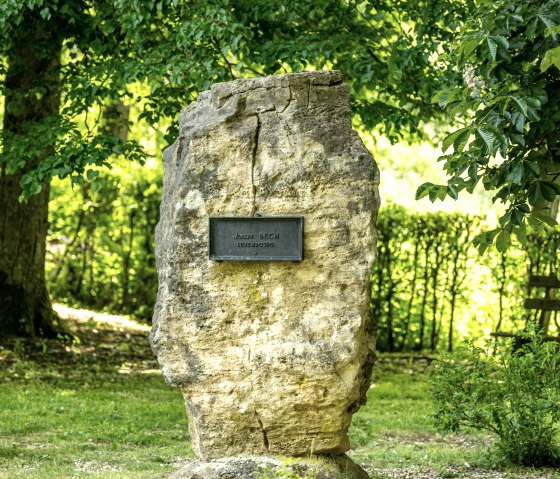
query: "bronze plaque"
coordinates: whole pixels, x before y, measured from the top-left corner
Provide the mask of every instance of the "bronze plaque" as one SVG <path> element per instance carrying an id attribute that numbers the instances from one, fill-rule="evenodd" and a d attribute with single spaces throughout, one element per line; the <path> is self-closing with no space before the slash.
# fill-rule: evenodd
<path id="1" fill-rule="evenodd" d="M 303 216 L 215 216 L 209 218 L 209 259 L 217 261 L 229 260 L 250 261 L 301 261 L 303 257 Z"/>

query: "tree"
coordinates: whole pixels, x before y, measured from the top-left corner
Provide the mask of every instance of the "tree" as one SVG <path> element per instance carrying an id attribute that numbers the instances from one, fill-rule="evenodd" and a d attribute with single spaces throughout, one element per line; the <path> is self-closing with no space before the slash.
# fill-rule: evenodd
<path id="1" fill-rule="evenodd" d="M 72 178 L 75 183 L 91 182 L 93 192 L 102 187 L 97 168 L 110 165 L 111 158 L 120 154 L 131 160 L 142 161 L 144 153 L 138 144 L 113 135 L 101 125 L 103 108 L 118 101 L 141 103 L 143 111 L 140 120 L 155 124 L 163 117 L 175 117 L 181 109 L 214 82 L 242 77 L 323 68 L 342 69 L 350 86 L 354 108 L 365 127 L 378 129 L 394 141 L 408 134 L 422 135 L 422 122 L 438 115 L 438 109 L 428 101 L 436 90 L 451 83 L 454 74 L 443 65 L 435 69 L 434 56 L 465 17 L 466 4 L 449 0 L 341 1 L 293 0 L 277 1 L 219 0 L 207 2 L 171 0 L 7 0 L 0 5 L 0 76 L 5 75 L 2 91 L 5 101 L 0 184 L 0 333 L 23 335 L 54 335 L 58 329 L 44 282 L 44 262 L 50 180 L 55 176 Z M 176 136 L 176 126 L 168 130 L 169 140 Z"/>
<path id="2" fill-rule="evenodd" d="M 49 180 L 54 176 L 71 176 L 76 183 L 83 183 L 85 174 L 95 190 L 101 186 L 95 180 L 98 172 L 87 167 L 91 165 L 104 165 L 113 154 L 125 154 L 131 159 L 143 159 L 139 146 L 125 141 L 87 117 L 89 109 L 128 96 L 127 83 L 142 80 L 146 72 L 138 67 L 140 45 L 130 33 L 141 24 L 144 13 L 139 2 L 127 17 L 124 2 L 99 2 L 94 6 L 82 0 L 70 0 L 60 4 L 54 1 L 14 1 L 0 5 L 0 52 L 3 62 L 0 73 L 5 75 L 3 90 L 5 102 L 0 184 L 0 223 L 3 229 L 0 238 L 0 334 L 27 336 L 35 335 L 54 336 L 61 330 L 47 292 L 44 273 L 45 245 L 48 223 Z M 144 28 L 149 28 L 159 9 L 152 4 Z M 144 49 L 153 41 L 153 35 L 145 37 Z"/>
<path id="3" fill-rule="evenodd" d="M 445 138 L 442 145 L 444 153 L 453 146 L 453 152 L 441 157 L 449 177 L 447 185 L 424 184 L 418 189 L 417 198 L 428 196 L 432 201 L 449 196 L 456 199 L 461 190 L 472 191 L 481 181 L 485 189 L 495 193 L 494 200 L 505 203 L 507 208 L 496 229 L 483 233 L 474 239 L 481 253 L 495 241 L 498 251 L 503 252 L 508 248 L 513 234 L 525 244 L 527 224 L 538 229 L 543 224 L 555 225 L 560 190 L 560 43 L 557 36 L 560 31 L 560 0 L 549 0 L 540 2 L 529 0 L 482 0 L 461 30 L 462 34 L 447 59 L 454 58 L 455 69 L 463 74 L 463 85 L 441 90 L 433 100 L 446 109 L 457 123 L 464 117 L 463 125 Z"/>
<path id="4" fill-rule="evenodd" d="M 53 145 L 44 136 L 44 129 L 56 116 L 60 103 L 60 59 L 63 39 L 55 27 L 46 28 L 47 22 L 35 11 L 22 18 L 20 29 L 13 34 L 7 53 L 9 68 L 6 75 L 5 84 L 10 93 L 6 98 L 4 120 L 4 153 L 18 152 L 19 141 L 24 142 L 31 125 L 38 125 L 41 130 L 33 135 L 38 142 L 28 146 L 28 155 L 26 159 L 14 155 L 11 162 L 3 162 L 0 177 L 0 195 L 3 204 L 0 210 L 0 223 L 2 227 L 0 238 L 0 315 L 4 332 L 15 334 L 31 334 L 37 331 L 49 336 L 55 333 L 53 325 L 56 319 L 52 310 L 44 278 L 45 240 L 47 226 L 48 184 L 24 205 L 17 202 L 21 192 L 19 184 L 27 170 L 37 167 L 44 158 L 52 154 Z"/>

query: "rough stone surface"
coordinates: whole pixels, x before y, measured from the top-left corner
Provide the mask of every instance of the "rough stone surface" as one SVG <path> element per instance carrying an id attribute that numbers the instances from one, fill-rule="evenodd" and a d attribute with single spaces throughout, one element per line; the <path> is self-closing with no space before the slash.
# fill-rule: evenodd
<path id="1" fill-rule="evenodd" d="M 296 472 L 301 477 L 307 477 L 315 479 L 368 479 L 369 477 L 365 471 L 345 455 L 338 456 L 316 456 L 300 460 L 275 458 L 260 456 L 235 457 L 218 459 L 207 462 L 193 462 L 173 474 L 169 479 L 262 479 L 280 477 L 295 477 Z M 287 474 L 284 476 L 280 476 L 281 471 Z"/>
<path id="2" fill-rule="evenodd" d="M 180 387 L 184 396 L 195 455 L 205 459 L 248 454 L 279 454 L 292 456 L 327 453 L 341 454 L 350 448 L 346 434 L 353 414 L 364 401 L 374 357 L 375 324 L 369 315 L 369 277 L 375 242 L 374 222 L 378 206 L 378 172 L 373 159 L 351 127 L 348 90 L 339 72 L 310 72 L 216 84 L 180 114 L 180 138 L 165 152 L 163 197 L 156 239 L 159 288 L 150 340 L 168 384 Z M 212 215 L 304 215 L 304 260 L 300 262 L 215 262 L 208 259 L 208 217 Z"/>

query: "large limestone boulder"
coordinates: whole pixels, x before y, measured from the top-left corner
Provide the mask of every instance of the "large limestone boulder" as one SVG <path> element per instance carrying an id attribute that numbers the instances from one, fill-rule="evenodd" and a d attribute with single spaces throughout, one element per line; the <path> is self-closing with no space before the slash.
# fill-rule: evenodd
<path id="1" fill-rule="evenodd" d="M 374 222 L 378 206 L 378 171 L 373 159 L 351 127 L 348 90 L 340 73 L 323 71 L 236 81 L 215 85 L 180 114 L 180 137 L 165 153 L 163 199 L 157 233 L 157 260 L 159 288 L 150 341 L 169 384 L 180 387 L 185 399 L 194 451 L 199 458 L 208 459 L 247 454 L 282 455 L 340 454 L 349 449 L 347 434 L 352 415 L 364 402 L 374 358 L 375 324 L 369 313 L 369 277 L 375 242 Z M 218 215 L 300 215 L 304 217 L 304 259 L 300 262 L 209 261 L 208 252 L 208 217 Z"/>

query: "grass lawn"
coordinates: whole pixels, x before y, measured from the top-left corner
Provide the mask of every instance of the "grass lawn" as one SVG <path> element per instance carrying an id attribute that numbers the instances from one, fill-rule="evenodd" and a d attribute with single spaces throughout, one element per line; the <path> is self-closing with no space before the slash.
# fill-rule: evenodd
<path id="1" fill-rule="evenodd" d="M 179 390 L 166 386 L 147 343 L 148 327 L 117 317 L 67 310 L 61 312 L 75 316 L 68 325 L 81 339 L 72 344 L 55 341 L 12 341 L 0 343 L 0 478 L 66 478 L 87 477 L 110 478 L 163 478 L 192 456 L 182 398 Z M 428 386 L 423 364 L 382 358 L 376 369 L 374 386 L 370 389 L 368 404 L 355 415 L 350 434 L 354 448 L 350 453 L 353 459 L 365 467 L 373 478 L 401 478 L 416 479 L 465 477 L 470 478 L 560 478 L 559 471 L 493 468 L 487 453 L 491 442 L 488 437 L 472 434 L 439 437 L 430 418 L 432 407 L 429 401 Z"/>

